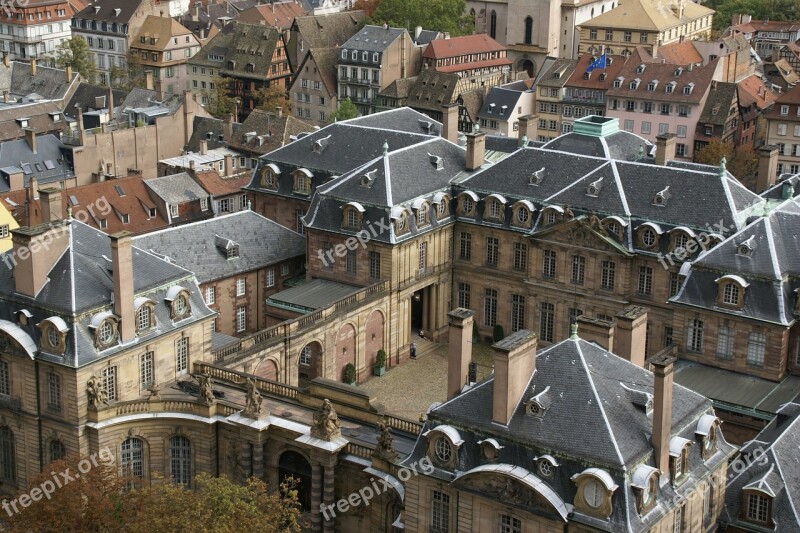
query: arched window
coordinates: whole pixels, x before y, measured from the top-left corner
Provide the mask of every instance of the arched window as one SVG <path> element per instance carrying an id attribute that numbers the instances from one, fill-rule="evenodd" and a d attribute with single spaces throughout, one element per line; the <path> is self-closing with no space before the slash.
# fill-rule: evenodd
<path id="1" fill-rule="evenodd" d="M 297 497 L 301 507 L 304 510 L 310 510 L 311 470 L 311 466 L 305 458 L 297 452 L 291 450 L 282 453 L 279 459 L 279 479 L 281 483 L 291 477 L 298 484 L 293 487 L 298 492 Z"/>
<path id="2" fill-rule="evenodd" d="M 496 38 L 497 20 L 497 18 L 496 11 L 492 10 L 490 16 L 490 36 L 494 39 Z"/>
<path id="3" fill-rule="evenodd" d="M 136 321 L 137 331 L 141 332 L 148 330 L 151 326 L 151 309 L 149 305 L 144 304 L 139 307 L 136 313 Z"/>
<path id="4" fill-rule="evenodd" d="M 123 442 L 120 449 L 120 466 L 123 475 L 133 478 L 137 478 L 141 479 L 144 477 L 143 444 L 142 439 L 130 437 Z"/>
<path id="5" fill-rule="evenodd" d="M 11 481 L 16 481 L 16 459 L 14 437 L 12 430 L 8 426 L 0 427 L 0 479 Z"/>
<path id="6" fill-rule="evenodd" d="M 57 461 L 65 458 L 66 454 L 66 449 L 63 443 L 59 439 L 55 439 L 50 441 L 48 448 L 49 462 Z"/>
<path id="7" fill-rule="evenodd" d="M 181 436 L 174 436 L 170 438 L 170 447 L 169 451 L 170 459 L 170 472 L 173 484 L 181 484 L 187 487 L 191 487 L 191 443 L 188 438 Z"/>
<path id="8" fill-rule="evenodd" d="M 532 44 L 532 38 L 533 20 L 531 16 L 525 17 L 525 25 L 524 44 Z"/>

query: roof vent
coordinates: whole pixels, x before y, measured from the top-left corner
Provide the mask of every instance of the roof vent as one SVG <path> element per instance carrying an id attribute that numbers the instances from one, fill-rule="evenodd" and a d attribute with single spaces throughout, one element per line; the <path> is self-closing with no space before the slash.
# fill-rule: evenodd
<path id="1" fill-rule="evenodd" d="M 590 184 L 587 188 L 586 193 L 588 196 L 597 197 L 602 186 L 603 177 L 601 177 Z"/>
<path id="2" fill-rule="evenodd" d="M 431 163 L 435 166 L 437 170 L 442 170 L 443 168 L 443 158 L 439 156 L 432 154 L 429 153 L 427 154 Z"/>
<path id="3" fill-rule="evenodd" d="M 669 185 L 662 190 L 657 193 L 654 197 L 653 201 L 653 205 L 660 206 L 664 206 L 671 195 L 669 191 Z"/>
<path id="4" fill-rule="evenodd" d="M 552 401 L 548 394 L 550 387 L 548 385 L 543 391 L 527 400 L 525 404 L 525 414 L 539 418 L 543 418 Z"/>
<path id="5" fill-rule="evenodd" d="M 653 395 L 649 393 L 630 388 L 623 383 L 621 385 L 625 391 L 628 399 L 631 403 L 643 410 L 646 414 L 650 414 L 653 409 Z"/>
<path id="6" fill-rule="evenodd" d="M 327 146 L 332 135 L 327 135 L 329 136 L 316 140 L 312 146 L 312 151 L 315 153 L 322 153 Z"/>
<path id="7" fill-rule="evenodd" d="M 360 182 L 361 186 L 367 187 L 371 187 L 375 180 L 377 169 L 373 169 L 362 176 Z"/>
<path id="8" fill-rule="evenodd" d="M 749 238 L 742 242 L 737 245 L 737 255 L 747 257 L 751 256 L 756 244 L 755 241 L 755 236 L 750 236 Z"/>
<path id="9" fill-rule="evenodd" d="M 544 167 L 532 173 L 529 178 L 529 185 L 533 185 L 536 186 L 540 185 L 540 184 L 543 179 L 544 175 L 545 167 Z"/>

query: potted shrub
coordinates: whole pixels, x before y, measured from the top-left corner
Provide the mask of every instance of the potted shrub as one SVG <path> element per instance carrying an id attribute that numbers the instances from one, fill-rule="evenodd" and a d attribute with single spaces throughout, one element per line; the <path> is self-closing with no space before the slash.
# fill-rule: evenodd
<path id="1" fill-rule="evenodd" d="M 352 363 L 348 363 L 344 368 L 344 379 L 343 377 L 344 382 L 350 385 L 354 385 L 356 382 L 356 371 L 355 367 Z"/>
<path id="2" fill-rule="evenodd" d="M 385 374 L 386 368 L 386 353 L 382 348 L 377 352 L 376 359 L 374 370 L 374 376 L 381 376 Z"/>
<path id="3" fill-rule="evenodd" d="M 503 329 L 501 325 L 498 324 L 494 326 L 493 335 L 493 342 L 497 342 L 501 341 L 504 337 L 504 333 Z"/>

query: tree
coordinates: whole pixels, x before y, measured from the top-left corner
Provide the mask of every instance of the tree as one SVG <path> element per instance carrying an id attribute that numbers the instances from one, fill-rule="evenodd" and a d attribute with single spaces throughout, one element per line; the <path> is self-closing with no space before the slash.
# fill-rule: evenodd
<path id="1" fill-rule="evenodd" d="M 731 23 L 733 14 L 749 14 L 756 20 L 766 19 L 779 21 L 796 20 L 800 17 L 800 6 L 796 0 L 707 0 L 704 5 L 716 11 L 713 21 L 713 29 L 721 31 L 725 30 Z"/>
<path id="2" fill-rule="evenodd" d="M 404 27 L 412 31 L 417 26 L 421 26 L 426 29 L 447 32 L 452 36 L 468 35 L 474 31 L 474 20 L 465 13 L 465 0 L 380 0 L 374 12 L 373 16 L 369 18 L 370 23 L 378 25 L 386 23 L 394 27 Z"/>
<path id="3" fill-rule="evenodd" d="M 743 183 L 747 185 L 756 175 L 758 167 L 758 159 L 756 154 L 751 146 L 743 146 L 735 147 L 731 142 L 725 143 L 718 139 L 714 139 L 701 149 L 696 151 L 694 159 L 698 163 L 718 166 L 723 156 L 726 158 L 726 167 L 729 172 Z"/>
<path id="4" fill-rule="evenodd" d="M 277 107 L 281 107 L 285 113 L 292 110 L 292 102 L 286 96 L 285 90 L 280 84 L 276 82 L 267 87 L 263 87 L 256 90 L 253 96 L 256 109 L 273 112 Z"/>
<path id="5" fill-rule="evenodd" d="M 340 102 L 336 111 L 331 115 L 330 120 L 332 122 L 351 119 L 360 115 L 357 108 L 348 97 L 346 99 Z"/>
<path id="6" fill-rule="evenodd" d="M 69 39 L 62 41 L 56 49 L 55 62 L 59 68 L 64 69 L 68 66 L 85 78 L 88 82 L 93 83 L 97 74 L 97 70 L 93 56 L 86 41 L 76 35 Z"/>
<path id="7" fill-rule="evenodd" d="M 356 0 L 353 6 L 353 10 L 360 10 L 364 12 L 364 16 L 369 19 L 372 18 L 379 3 L 379 0 Z"/>
<path id="8" fill-rule="evenodd" d="M 146 84 L 145 79 L 145 70 L 142 65 L 140 57 L 138 53 L 132 51 L 128 53 L 126 63 L 122 66 L 113 65 L 109 72 L 110 83 L 116 88 L 124 90 L 130 90 L 134 88 L 144 88 Z"/>
<path id="9" fill-rule="evenodd" d="M 230 79 L 222 76 L 216 76 L 211 83 L 212 86 L 210 90 L 204 91 L 204 95 L 208 97 L 207 111 L 212 115 L 218 118 L 224 117 L 237 111 L 237 101 L 230 91 Z"/>

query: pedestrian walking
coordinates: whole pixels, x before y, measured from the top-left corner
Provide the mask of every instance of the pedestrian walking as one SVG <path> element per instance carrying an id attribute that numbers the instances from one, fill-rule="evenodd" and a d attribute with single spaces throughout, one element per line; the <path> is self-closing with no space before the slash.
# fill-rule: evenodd
<path id="1" fill-rule="evenodd" d="M 416 359 L 416 345 L 413 341 L 411 344 L 410 351 L 410 355 L 411 359 Z"/>

